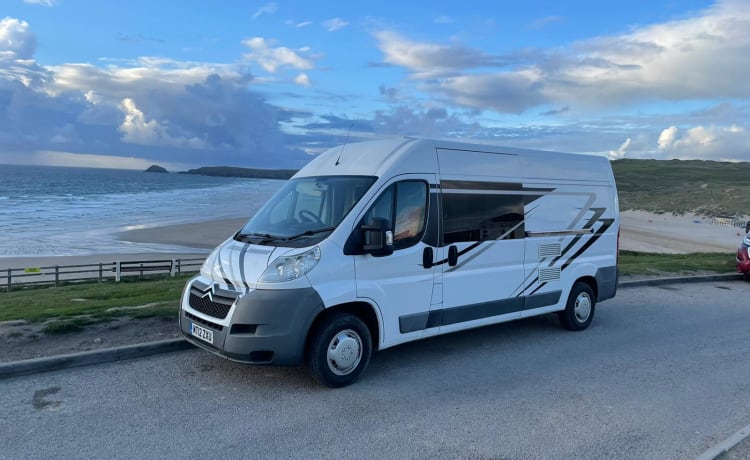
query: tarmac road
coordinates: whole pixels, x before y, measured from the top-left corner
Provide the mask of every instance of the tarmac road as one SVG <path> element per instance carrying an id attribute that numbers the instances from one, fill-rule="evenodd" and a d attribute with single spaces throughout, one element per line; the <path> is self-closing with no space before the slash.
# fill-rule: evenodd
<path id="1" fill-rule="evenodd" d="M 197 349 L 148 358 L 0 380 L 0 458 L 421 458 L 692 459 L 750 422 L 750 282 L 716 282 L 621 289 L 615 299 L 600 304 L 591 328 L 578 334 L 562 330 L 552 315 L 406 344 L 377 354 L 360 383 L 336 391 L 316 386 L 303 368 L 254 368 L 232 363 Z"/>

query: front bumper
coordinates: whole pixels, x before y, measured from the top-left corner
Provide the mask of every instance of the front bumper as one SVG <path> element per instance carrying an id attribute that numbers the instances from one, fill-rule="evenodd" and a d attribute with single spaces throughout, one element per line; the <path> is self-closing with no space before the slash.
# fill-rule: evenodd
<path id="1" fill-rule="evenodd" d="M 229 315 L 224 321 L 199 312 L 191 308 L 188 300 L 183 299 L 179 320 L 181 333 L 191 343 L 213 353 L 234 361 L 257 365 L 299 365 L 302 361 L 306 338 L 313 321 L 324 308 L 321 298 L 313 288 L 270 290 L 253 290 L 239 297 L 231 309 Z M 213 345 L 191 335 L 191 322 L 213 331 Z M 191 291 L 189 283 L 185 292 Z"/>

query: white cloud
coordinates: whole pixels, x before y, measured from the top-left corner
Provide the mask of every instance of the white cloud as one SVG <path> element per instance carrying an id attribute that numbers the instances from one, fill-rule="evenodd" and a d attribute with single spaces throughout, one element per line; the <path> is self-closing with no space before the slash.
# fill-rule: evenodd
<path id="1" fill-rule="evenodd" d="M 558 22 L 562 22 L 563 18 L 559 16 L 546 16 L 548 17 L 543 17 L 535 20 L 526 27 L 533 30 L 539 30 L 544 28 L 549 25 Z"/>
<path id="2" fill-rule="evenodd" d="M 304 73 L 300 73 L 294 80 L 297 85 L 308 87 L 311 86 L 311 82 L 309 77 L 308 75 Z"/>
<path id="3" fill-rule="evenodd" d="M 244 58 L 249 61 L 257 62 L 264 70 L 270 73 L 275 73 L 280 67 L 290 67 L 300 70 L 307 70 L 313 67 L 312 63 L 297 52 L 287 47 L 272 47 L 270 43 L 261 37 L 254 37 L 241 42 L 250 49 L 250 53 L 245 54 Z"/>
<path id="4" fill-rule="evenodd" d="M 57 2 L 57 0 L 22 0 L 25 2 L 23 3 L 41 5 L 49 7 L 54 6 Z"/>
<path id="5" fill-rule="evenodd" d="M 6 17 L 0 21 L 0 59 L 27 60 L 32 59 L 36 46 L 36 40 L 34 36 L 31 32 L 28 23 L 14 18 Z"/>
<path id="6" fill-rule="evenodd" d="M 450 24 L 455 23 L 455 19 L 452 17 L 445 15 L 440 15 L 442 16 L 435 17 L 433 20 L 434 23 L 439 24 Z"/>
<path id="7" fill-rule="evenodd" d="M 393 31 L 379 31 L 374 34 L 378 48 L 384 53 L 384 61 L 389 64 L 405 67 L 413 72 L 412 78 L 426 79 L 453 74 L 471 68 L 500 66 L 508 64 L 505 57 L 489 55 L 481 51 L 473 49 L 457 44 L 445 45 L 413 41 Z"/>
<path id="8" fill-rule="evenodd" d="M 325 21 L 321 24 L 327 29 L 328 32 L 332 32 L 340 29 L 350 24 L 340 18 L 336 17 Z"/>
<path id="9" fill-rule="evenodd" d="M 381 31 L 374 34 L 385 63 L 409 69 L 411 78 L 428 81 L 423 89 L 446 96 L 455 103 L 479 109 L 491 109 L 503 112 L 518 112 L 539 105 L 568 105 L 575 109 L 627 106 L 642 102 L 696 100 L 718 98 L 750 98 L 750 9 L 745 1 L 722 0 L 690 17 L 653 25 L 635 27 L 626 33 L 587 39 L 558 49 L 523 51 L 505 57 L 489 55 L 479 50 L 458 44 L 444 44 L 414 41 L 390 31 Z M 509 83 L 513 90 L 514 103 L 504 101 L 510 92 Z M 487 70 L 482 67 L 502 67 L 497 70 Z"/>
<path id="10" fill-rule="evenodd" d="M 195 149 L 206 147 L 206 143 L 195 137 L 190 138 L 170 135 L 166 126 L 162 126 L 157 120 L 147 120 L 143 112 L 139 110 L 134 101 L 130 97 L 122 100 L 119 106 L 124 115 L 124 119 L 118 130 L 123 134 L 122 140 L 125 142 L 150 146 L 161 146 L 184 147 Z"/>
<path id="11" fill-rule="evenodd" d="M 678 128 L 674 126 L 670 126 L 670 127 L 663 130 L 660 134 L 657 142 L 659 150 L 665 150 L 672 146 L 674 142 L 678 132 Z"/>
<path id="12" fill-rule="evenodd" d="M 293 25 L 297 28 L 303 28 L 311 25 L 314 23 L 311 21 L 304 21 L 300 22 Z"/>
<path id="13" fill-rule="evenodd" d="M 256 10 L 256 12 L 252 15 L 252 19 L 254 20 L 261 16 L 265 14 L 272 14 L 276 12 L 278 8 L 278 4 L 271 2 L 273 3 L 268 3 L 262 6 Z"/>
<path id="14" fill-rule="evenodd" d="M 608 156 L 610 160 L 615 160 L 620 159 L 625 157 L 627 150 L 631 143 L 631 139 L 627 138 L 625 142 L 616 150 L 609 150 Z"/>
<path id="15" fill-rule="evenodd" d="M 673 126 L 663 130 L 659 137 L 657 151 L 653 154 L 660 158 L 670 158 L 693 159 L 724 161 L 748 161 L 750 153 L 748 149 L 750 145 L 750 133 L 744 127 L 736 125 L 722 126 L 711 125 L 707 126 L 700 125 L 682 131 Z"/>

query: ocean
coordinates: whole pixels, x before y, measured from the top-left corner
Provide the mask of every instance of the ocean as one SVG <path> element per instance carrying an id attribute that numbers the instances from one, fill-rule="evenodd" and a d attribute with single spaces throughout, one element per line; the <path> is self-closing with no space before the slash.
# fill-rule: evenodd
<path id="1" fill-rule="evenodd" d="M 117 239 L 114 234 L 125 230 L 218 219 L 251 216 L 285 182 L 278 180 L 210 177 L 193 175 L 148 173 L 128 170 L 11 165 L 0 165 L 0 257 L 53 256 L 186 251 L 184 247 L 166 245 L 124 242 Z"/>

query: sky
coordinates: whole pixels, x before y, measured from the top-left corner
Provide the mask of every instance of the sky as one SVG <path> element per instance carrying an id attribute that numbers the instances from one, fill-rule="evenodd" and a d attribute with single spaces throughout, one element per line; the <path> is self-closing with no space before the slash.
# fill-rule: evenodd
<path id="1" fill-rule="evenodd" d="M 510 146 L 600 155 L 612 158 L 695 159 L 750 162 L 750 0 L 506 1 L 353 2 L 315 1 L 195 1 L 0 0 L 0 164 L 38 164 L 142 169 L 153 163 L 175 170 L 214 165 L 296 169 L 326 149 L 345 143 L 392 136 L 470 139 Z"/>

